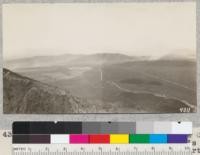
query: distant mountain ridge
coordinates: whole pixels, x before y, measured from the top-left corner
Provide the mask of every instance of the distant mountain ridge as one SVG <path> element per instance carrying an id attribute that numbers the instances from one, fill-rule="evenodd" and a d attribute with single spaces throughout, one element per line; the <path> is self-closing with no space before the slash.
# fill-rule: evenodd
<path id="1" fill-rule="evenodd" d="M 4 62 L 4 67 L 12 69 L 28 67 L 32 68 L 33 67 L 38 67 L 62 65 L 75 66 L 73 65 L 78 66 L 97 65 L 101 65 L 105 63 L 109 63 L 109 64 L 127 61 L 133 61 L 137 58 L 122 54 L 114 53 L 96 53 L 98 54 L 83 55 L 79 55 L 67 54 L 56 56 L 39 56 L 26 58 L 10 60 Z"/>
<path id="2" fill-rule="evenodd" d="M 86 54 L 65 54 L 53 56 L 38 56 L 12 60 L 4 61 L 4 67 L 11 69 L 15 71 L 17 71 L 14 69 L 27 68 L 48 67 L 55 66 L 69 66 L 67 67 L 76 66 L 92 66 L 108 64 L 112 64 L 136 61 L 147 61 L 168 60 L 190 60 L 194 61 L 197 55 L 193 54 L 188 55 L 188 51 L 186 50 L 176 50 L 162 57 L 152 58 L 149 56 L 129 56 L 124 54 L 116 53 L 106 53 Z"/>
<path id="3" fill-rule="evenodd" d="M 75 113 L 79 110 L 76 106 L 82 102 L 82 100 L 81 99 L 70 94 L 67 90 L 63 90 L 59 88 L 54 87 L 26 77 L 22 76 L 4 68 L 3 71 L 3 92 L 4 108 L 4 113 L 28 113 L 32 114 L 39 113 Z"/>

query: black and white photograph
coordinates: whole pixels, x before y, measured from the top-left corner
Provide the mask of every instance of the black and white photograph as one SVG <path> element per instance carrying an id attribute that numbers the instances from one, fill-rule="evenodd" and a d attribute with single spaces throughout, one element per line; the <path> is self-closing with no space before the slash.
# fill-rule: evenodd
<path id="1" fill-rule="evenodd" d="M 141 2 L 139 3 L 56 3 L 52 4 L 48 3 L 22 4 L 3 4 L 3 17 L 2 21 L 3 45 L 3 112 L 6 114 L 68 114 L 91 113 L 195 113 L 197 105 L 196 58 L 196 2 Z"/>

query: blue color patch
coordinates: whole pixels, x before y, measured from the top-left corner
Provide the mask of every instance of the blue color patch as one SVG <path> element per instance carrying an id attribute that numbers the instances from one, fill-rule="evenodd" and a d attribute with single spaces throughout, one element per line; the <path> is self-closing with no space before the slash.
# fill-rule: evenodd
<path id="1" fill-rule="evenodd" d="M 150 134 L 150 143 L 167 143 L 167 135 L 165 134 Z"/>

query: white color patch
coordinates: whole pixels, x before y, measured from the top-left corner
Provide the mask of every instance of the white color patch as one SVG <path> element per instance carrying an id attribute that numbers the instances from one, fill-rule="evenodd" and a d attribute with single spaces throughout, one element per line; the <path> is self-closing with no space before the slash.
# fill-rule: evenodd
<path id="1" fill-rule="evenodd" d="M 65 134 L 64 135 L 54 134 L 55 135 L 51 135 L 51 144 L 69 144 L 69 135 Z"/>
<path id="2" fill-rule="evenodd" d="M 176 122 L 172 122 L 172 134 L 192 134 L 192 122 L 179 122 L 181 123 Z"/>

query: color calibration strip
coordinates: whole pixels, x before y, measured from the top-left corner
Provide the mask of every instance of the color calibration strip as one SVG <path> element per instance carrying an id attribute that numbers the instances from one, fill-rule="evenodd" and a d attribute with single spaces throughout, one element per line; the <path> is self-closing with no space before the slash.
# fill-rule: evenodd
<path id="1" fill-rule="evenodd" d="M 56 123 L 52 122 L 15 122 L 13 125 L 13 144 L 138 144 L 155 144 L 178 143 L 188 143 L 188 137 L 192 132 L 192 123 L 188 122 L 171 122 L 167 125 L 162 122 L 151 123 L 147 122 L 134 123 L 128 122 L 60 122 Z"/>
<path id="2" fill-rule="evenodd" d="M 155 144 L 176 143 L 188 143 L 188 135 L 185 135 L 181 134 L 177 135 L 167 134 L 169 135 L 159 134 L 112 134 L 94 135 L 74 134 L 66 135 L 68 134 L 64 135 L 13 135 L 13 144 L 138 144 Z"/>
<path id="3" fill-rule="evenodd" d="M 15 122 L 14 121 L 12 130 L 13 134 L 119 134 L 123 133 L 134 134 L 192 134 L 192 122 L 56 122 L 58 123 L 52 122 Z"/>

